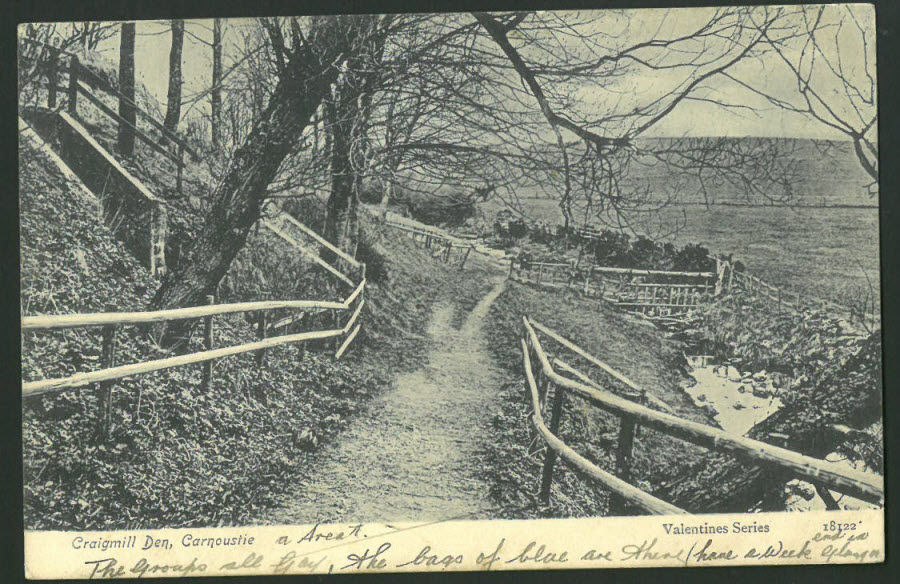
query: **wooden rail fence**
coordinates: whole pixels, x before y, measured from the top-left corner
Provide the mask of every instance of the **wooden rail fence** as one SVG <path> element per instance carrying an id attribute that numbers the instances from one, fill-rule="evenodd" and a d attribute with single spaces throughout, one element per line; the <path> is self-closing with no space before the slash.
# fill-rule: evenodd
<path id="1" fill-rule="evenodd" d="M 471 243 L 463 242 L 435 229 L 430 229 L 386 217 L 385 225 L 404 232 L 413 240 L 422 244 L 424 248 L 430 251 L 434 257 L 441 259 L 444 263 L 455 264 L 462 269 L 475 245 Z"/>
<path id="2" fill-rule="evenodd" d="M 366 265 L 332 244 L 313 230 L 295 218 L 289 213 L 282 211 L 272 204 L 264 209 L 261 220 L 262 225 L 277 235 L 316 264 L 325 269 L 343 283 L 351 287 L 355 286 L 354 281 L 337 268 L 324 260 L 315 250 L 316 246 L 323 247 L 336 255 L 339 260 L 346 263 L 352 272 L 356 272 L 360 280 L 366 278 Z"/>
<path id="3" fill-rule="evenodd" d="M 44 394 L 96 384 L 100 393 L 99 427 L 102 435 L 107 436 L 109 431 L 112 382 L 119 379 L 192 364 L 203 364 L 201 383 L 204 390 L 208 390 L 212 379 L 212 361 L 225 357 L 254 352 L 258 366 L 263 366 L 265 350 L 273 347 L 322 339 L 334 339 L 335 359 L 341 359 L 361 330 L 360 316 L 365 305 L 365 264 L 350 257 L 351 262 L 359 268 L 360 280 L 343 301 L 300 300 L 262 301 L 216 304 L 213 296 L 207 296 L 207 305 L 154 311 L 120 312 L 107 311 L 102 313 L 26 316 L 21 321 L 23 334 L 63 329 L 100 327 L 102 335 L 100 369 L 59 378 L 24 381 L 22 387 L 23 398 L 28 399 Z M 152 324 L 189 319 L 203 321 L 204 351 L 124 365 L 116 365 L 115 353 L 119 328 L 123 326 Z M 216 349 L 213 317 L 239 313 L 255 313 L 257 341 Z M 301 315 L 329 310 L 333 315 L 334 328 L 270 336 L 270 332 L 296 322 L 298 318 L 291 316 L 279 320 L 272 326 L 268 326 L 269 314 L 283 309 Z M 328 266 L 343 281 L 351 281 L 349 277 Z M 337 250 L 330 242 L 322 240 L 324 246 Z M 350 315 L 342 322 L 344 315 Z"/>
<path id="4" fill-rule="evenodd" d="M 883 477 L 846 469 L 833 463 L 680 418 L 671 414 L 647 407 L 646 392 L 626 377 L 549 328 L 523 316 L 524 333 L 521 343 L 525 376 L 532 408 L 532 422 L 536 432 L 547 446 L 542 473 L 539 497 L 544 504 L 549 504 L 554 467 L 558 458 L 606 487 L 612 494 L 610 506 L 612 512 L 621 513 L 629 505 L 653 514 L 682 514 L 686 512 L 645 492 L 631 484 L 631 457 L 638 426 L 643 426 L 710 449 L 739 457 L 753 464 L 772 466 L 822 487 L 844 493 L 868 502 L 880 503 L 884 496 Z M 559 438 L 558 433 L 567 394 L 572 394 L 620 418 L 615 474 L 606 471 L 578 453 Z M 556 359 L 551 359 L 540 342 L 539 332 L 594 364 L 624 384 L 630 392 L 623 397 L 604 389 L 584 374 Z M 545 421 L 544 408 L 552 389 L 553 396 L 549 422 Z M 557 368 L 578 378 L 571 379 L 560 374 Z"/>
<path id="5" fill-rule="evenodd" d="M 716 290 L 714 272 L 691 272 L 635 269 L 595 266 L 577 269 L 574 261 L 567 263 L 516 261 L 510 263 L 509 277 L 514 280 L 548 287 L 578 289 L 586 296 L 599 297 L 628 311 L 656 317 L 684 315 L 697 306 L 709 301 Z M 649 279 L 675 280 L 673 282 L 654 282 Z"/>
<path id="6" fill-rule="evenodd" d="M 175 188 L 179 193 L 183 192 L 183 171 L 186 166 L 185 151 L 195 160 L 199 160 L 199 155 L 184 138 L 169 130 L 152 115 L 80 63 L 78 56 L 36 39 L 21 37 L 20 42 L 20 66 L 28 62 L 38 71 L 37 80 L 39 87 L 43 76 L 46 89 L 46 111 L 58 116 L 59 127 L 65 128 L 65 136 L 70 137 L 70 150 L 91 154 L 94 162 L 106 165 L 118 181 L 111 188 L 115 202 L 104 199 L 104 212 L 109 225 L 124 210 L 129 215 L 141 216 L 140 222 L 145 222 L 148 240 L 146 260 L 152 274 L 161 277 L 166 273 L 165 249 L 168 232 L 168 210 L 165 201 L 152 193 L 110 154 L 81 123 L 78 113 L 79 95 L 120 127 L 126 127 L 153 151 L 175 166 Z M 95 86 L 130 104 L 138 115 L 160 134 L 160 139 L 154 138 L 121 116 L 102 100 L 84 81 L 92 77 Z M 62 72 L 68 72 L 65 86 L 60 85 Z M 65 96 L 65 100 L 58 100 L 59 91 Z M 133 249 L 140 257 L 144 253 Z"/>
<path id="7" fill-rule="evenodd" d="M 749 295 L 764 300 L 779 312 L 801 312 L 805 310 L 818 310 L 833 316 L 844 319 L 851 324 L 861 325 L 869 331 L 875 330 L 878 326 L 880 316 L 874 311 L 857 311 L 829 300 L 823 299 L 797 291 L 790 291 L 773 285 L 759 277 L 745 271 L 736 271 L 732 263 L 717 258 L 717 275 L 721 288 L 726 291 L 742 290 Z"/>
<path id="8" fill-rule="evenodd" d="M 77 118 L 78 114 L 78 96 L 81 95 L 101 112 L 119 125 L 127 128 L 139 139 L 154 151 L 173 164 L 175 168 L 175 188 L 180 194 L 183 189 L 183 171 L 186 166 L 184 155 L 186 151 L 194 160 L 199 160 L 200 156 L 194 148 L 181 136 L 167 128 L 152 115 L 80 63 L 78 56 L 38 40 L 21 36 L 20 41 L 23 45 L 40 48 L 40 52 L 30 55 L 25 50 L 20 53 L 24 58 L 42 61 L 38 64 L 43 71 L 47 90 L 47 107 L 52 110 L 58 109 L 58 91 L 62 90 L 66 96 L 65 104 L 66 110 L 70 115 Z M 93 92 L 82 79 L 91 77 L 107 92 L 118 100 L 123 100 L 134 108 L 136 113 L 162 135 L 160 139 L 155 139 L 132 123 L 122 117 Z M 60 73 L 66 69 L 68 73 L 67 86 L 61 86 Z M 68 59 L 68 66 L 63 65 L 64 59 Z"/>

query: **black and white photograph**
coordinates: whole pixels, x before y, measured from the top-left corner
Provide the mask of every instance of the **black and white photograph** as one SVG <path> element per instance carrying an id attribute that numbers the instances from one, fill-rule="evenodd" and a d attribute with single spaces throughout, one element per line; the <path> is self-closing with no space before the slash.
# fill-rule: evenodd
<path id="1" fill-rule="evenodd" d="M 200 561 L 204 552 L 223 553 L 239 573 L 509 569 L 733 562 L 854 563 L 883 561 L 884 461 L 875 8 L 864 4 L 794 5 L 488 12 L 332 14 L 19 24 L 17 36 L 22 435 L 27 572 L 33 577 L 140 577 L 228 573 L 229 563 Z M 547 520 L 620 521 L 602 537 L 635 536 L 607 553 L 568 539 L 486 541 L 475 556 L 426 537 L 428 526 L 448 526 L 473 545 L 491 530 L 539 531 Z M 377 539 L 403 531 L 405 549 Z M 317 560 L 304 544 L 338 550 Z M 798 549 L 760 552 L 781 539 Z M 253 538 L 282 552 L 253 551 Z M 28 543 L 43 534 L 62 544 Z"/>

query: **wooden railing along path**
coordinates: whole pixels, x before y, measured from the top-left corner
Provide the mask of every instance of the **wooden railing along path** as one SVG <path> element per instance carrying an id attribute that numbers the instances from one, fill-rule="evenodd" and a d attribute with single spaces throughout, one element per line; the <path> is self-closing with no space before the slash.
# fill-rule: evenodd
<path id="1" fill-rule="evenodd" d="M 176 173 L 176 189 L 182 193 L 183 170 L 186 164 L 184 155 L 186 151 L 195 161 L 201 157 L 185 138 L 167 128 L 152 114 L 143 109 L 129 97 L 123 94 L 80 63 L 78 56 L 74 53 L 63 50 L 38 40 L 20 36 L 20 41 L 24 47 L 31 47 L 36 50 L 31 52 L 24 50 L 20 53 L 23 58 L 38 62 L 39 68 L 43 71 L 47 93 L 46 100 L 48 109 L 56 111 L 63 103 L 69 115 L 78 118 L 78 96 L 81 95 L 101 112 L 119 125 L 126 127 L 139 139 L 158 154 L 175 165 Z M 123 118 L 90 89 L 83 80 L 88 77 L 93 78 L 96 86 L 100 87 L 118 100 L 122 100 L 134 108 L 135 113 L 161 134 L 161 139 L 154 138 L 131 122 Z M 61 86 L 61 75 L 64 71 L 68 73 L 65 86 Z M 59 91 L 64 92 L 65 100 L 58 100 Z"/>
<path id="2" fill-rule="evenodd" d="M 389 214 L 384 217 L 384 224 L 397 230 L 403 231 L 413 240 L 422 244 L 424 248 L 430 251 L 434 257 L 438 257 L 445 263 L 451 263 L 456 265 L 462 270 L 471 252 L 476 247 L 473 243 L 460 240 L 435 228 L 399 218 Z"/>
<path id="3" fill-rule="evenodd" d="M 631 461 L 636 432 L 639 425 L 712 450 L 736 456 L 752 464 L 771 466 L 819 486 L 841 492 L 871 503 L 880 503 L 884 497 L 883 477 L 846 469 L 836 464 L 681 418 L 649 407 L 646 392 L 622 374 L 547 327 L 524 317 L 524 335 L 521 341 L 524 370 L 532 408 L 532 422 L 536 432 L 547 446 L 541 479 L 540 498 L 543 503 L 549 503 L 554 467 L 558 458 L 609 489 L 613 495 L 610 510 L 620 514 L 628 504 L 653 514 L 682 514 L 687 512 L 659 499 L 631 484 Z M 620 420 L 615 473 L 608 472 L 575 451 L 557 436 L 567 394 L 574 395 L 605 411 L 618 416 Z M 604 389 L 584 374 L 548 355 L 540 341 L 539 332 L 592 363 L 626 386 L 629 390 L 623 397 Z M 552 403 L 549 421 L 545 420 L 544 408 L 552 392 Z M 556 369 L 576 376 L 577 380 L 562 376 Z"/>
<path id="4" fill-rule="evenodd" d="M 286 213 L 278 211 L 262 218 L 263 224 L 348 287 L 351 292 L 341 301 L 299 300 L 265 301 L 216 304 L 213 296 L 207 296 L 208 305 L 155 311 L 26 316 L 22 318 L 22 332 L 33 334 L 51 330 L 101 327 L 102 340 L 99 370 L 79 373 L 60 378 L 23 381 L 23 398 L 30 399 L 44 394 L 98 384 L 101 400 L 101 431 L 108 434 L 112 385 L 115 380 L 198 363 L 204 366 L 201 383 L 206 390 L 210 387 L 213 360 L 254 352 L 258 364 L 262 365 L 266 348 L 321 339 L 334 339 L 335 359 L 341 359 L 361 330 L 360 315 L 365 304 L 366 266 L 341 250 Z M 120 126 L 126 126 L 139 139 L 176 166 L 176 190 L 181 191 L 185 151 L 197 160 L 199 155 L 182 137 L 170 131 L 130 99 L 111 87 L 106 88 L 116 98 L 128 102 L 163 138 L 156 139 L 122 117 L 95 94 L 82 79 L 92 75 L 101 87 L 109 85 L 80 63 L 76 55 L 34 39 L 22 38 L 20 55 L 42 70 L 46 79 L 47 110 L 58 116 L 77 137 L 122 177 L 123 184 L 152 206 L 150 270 L 157 276 L 165 272 L 164 256 L 166 207 L 164 201 L 151 193 L 107 152 L 78 121 L 79 94 Z M 188 354 L 116 366 L 116 342 L 120 327 L 169 322 L 178 320 L 203 320 L 205 350 Z M 226 347 L 214 347 L 214 317 L 238 313 L 255 313 L 257 341 Z M 274 336 L 270 334 L 298 321 L 304 314 L 332 311 L 333 328 Z M 298 241 L 299 234 L 332 251 L 350 267 L 351 276 L 336 268 Z M 63 59 L 68 59 L 67 87 L 59 87 Z M 269 315 L 286 310 L 294 314 L 271 323 Z M 20 117 L 21 129 L 43 142 Z M 60 89 L 66 93 L 65 103 L 57 103 Z"/>
<path id="5" fill-rule="evenodd" d="M 288 213 L 271 207 L 265 211 L 261 220 L 261 224 L 284 240 L 295 249 L 312 261 L 326 270 L 346 285 L 352 287 L 356 285 L 351 278 L 320 257 L 314 246 L 322 246 L 329 250 L 358 273 L 360 279 L 364 279 L 366 274 L 366 266 L 342 250 L 331 243 Z"/>
<path id="6" fill-rule="evenodd" d="M 359 269 L 360 278 L 346 298 L 341 301 L 300 300 L 264 301 L 216 304 L 213 295 L 206 298 L 210 305 L 152 311 L 26 316 L 22 318 L 22 332 L 33 333 L 62 329 L 101 327 L 102 338 L 99 370 L 79 373 L 60 378 L 25 381 L 22 386 L 23 398 L 29 399 L 43 394 L 98 384 L 101 400 L 100 428 L 104 435 L 108 434 L 112 385 L 114 380 L 197 363 L 203 363 L 202 387 L 208 390 L 212 376 L 212 361 L 225 357 L 254 352 L 258 365 L 262 365 L 265 350 L 277 346 L 330 338 L 334 339 L 335 359 L 341 359 L 361 330 L 360 316 L 366 301 L 365 264 L 350 258 Z M 116 365 L 115 352 L 119 328 L 123 326 L 152 324 L 188 319 L 203 320 L 205 350 L 188 354 L 123 365 Z M 214 348 L 214 328 L 213 317 L 248 312 L 255 313 L 257 341 L 226 347 Z M 270 331 L 278 330 L 296 321 L 296 317 L 283 318 L 269 326 L 268 317 L 272 312 L 288 310 L 300 316 L 313 312 L 331 311 L 333 315 L 333 328 L 269 337 Z M 340 277 L 341 282 L 352 282 L 351 278 L 329 265 L 329 272 Z M 322 238 L 321 243 L 336 252 L 345 253 Z"/>
<path id="7" fill-rule="evenodd" d="M 46 109 L 27 110 L 36 116 L 52 116 L 52 121 L 59 130 L 64 152 L 69 152 L 69 163 L 85 182 L 95 181 L 91 187 L 102 202 L 107 225 L 116 230 L 124 214 L 129 219 L 131 232 L 125 239 L 132 252 L 145 262 L 154 276 L 162 277 L 166 272 L 166 241 L 168 237 L 168 207 L 165 200 L 153 193 L 118 161 L 82 124 L 78 113 L 79 95 L 120 127 L 127 127 L 136 137 L 175 167 L 175 189 L 181 194 L 186 151 L 195 161 L 200 156 L 182 136 L 169 130 L 152 115 L 80 63 L 77 55 L 35 39 L 20 37 L 20 58 L 38 71 L 37 80 L 38 87 L 46 87 Z M 136 113 L 161 135 L 158 140 L 122 117 L 101 99 L 85 82 L 85 78 L 93 78 L 95 86 L 102 88 L 118 100 L 123 100 L 133 107 Z M 68 72 L 65 88 L 60 86 L 62 72 Z M 59 91 L 66 97 L 61 100 L 58 96 Z"/>

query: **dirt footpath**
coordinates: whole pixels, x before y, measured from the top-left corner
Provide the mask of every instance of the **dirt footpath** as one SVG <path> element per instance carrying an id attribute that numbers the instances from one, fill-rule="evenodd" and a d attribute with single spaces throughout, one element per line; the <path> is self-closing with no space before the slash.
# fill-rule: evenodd
<path id="1" fill-rule="evenodd" d="M 490 292 L 481 299 L 458 330 L 451 325 L 454 307 L 448 302 L 435 305 L 428 328 L 429 339 L 433 345 L 425 366 L 414 372 L 397 375 L 391 390 L 378 398 L 346 430 L 335 442 L 325 447 L 316 458 L 318 467 L 284 499 L 282 508 L 272 513 L 268 522 L 286 524 L 337 522 L 431 521 L 482 516 L 489 506 L 489 485 L 479 455 L 489 437 L 487 426 L 499 406 L 497 398 L 503 375 L 492 361 L 482 329 L 488 309 L 505 288 L 505 280 L 499 280 Z"/>

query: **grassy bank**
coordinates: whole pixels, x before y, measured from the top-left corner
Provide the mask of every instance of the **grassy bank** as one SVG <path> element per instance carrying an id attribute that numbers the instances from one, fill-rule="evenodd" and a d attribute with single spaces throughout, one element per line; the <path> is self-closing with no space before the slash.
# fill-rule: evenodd
<path id="1" fill-rule="evenodd" d="M 367 221 L 365 225 L 370 252 L 383 260 L 382 277 L 369 288 L 364 331 L 345 360 L 335 364 L 331 355 L 291 346 L 270 349 L 261 368 L 249 354 L 216 361 L 210 391 L 200 390 L 200 366 L 188 366 L 115 382 L 112 435 L 104 442 L 97 436 L 98 396 L 94 386 L 26 400 L 23 407 L 23 448 L 26 528 L 67 530 L 227 525 L 249 523 L 280 494 L 291 489 L 291 478 L 308 470 L 311 453 L 334 438 L 369 398 L 388 387 L 396 371 L 414 368 L 427 348 L 420 343 L 432 303 L 450 295 L 462 306 L 474 304 L 489 284 L 479 275 L 461 279 L 454 269 L 437 262 L 409 241 Z M 23 315 L 104 311 L 111 304 L 118 310 L 143 309 L 158 285 L 101 223 L 94 205 L 77 197 L 44 155 L 23 142 L 20 154 Z M 51 333 L 29 333 L 23 336 L 23 375 L 27 381 L 99 369 L 100 335 L 96 330 L 71 330 Z M 286 268 L 300 275 L 309 272 L 292 253 L 263 234 L 255 234 L 245 252 L 251 260 L 270 259 L 257 264 L 254 273 L 263 283 L 276 282 Z M 167 356 L 141 327 L 123 327 L 119 333 L 116 363 L 125 364 Z M 240 316 L 216 319 L 216 347 L 255 341 L 254 328 Z M 293 280 L 295 298 L 314 298 L 323 293 L 312 275 Z M 238 261 L 230 279 L 250 277 Z M 197 330 L 189 348 L 201 348 Z M 473 263 L 472 275 L 488 268 Z M 257 292 L 277 290 L 261 284 Z M 254 248 L 272 252 L 253 256 Z"/>

